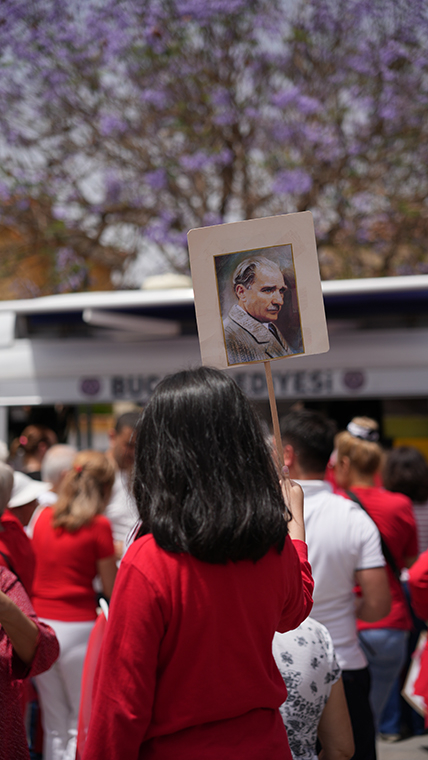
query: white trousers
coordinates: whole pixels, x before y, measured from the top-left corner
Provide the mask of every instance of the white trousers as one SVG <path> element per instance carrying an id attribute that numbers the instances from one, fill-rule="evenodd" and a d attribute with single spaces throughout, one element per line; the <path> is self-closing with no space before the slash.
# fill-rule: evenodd
<path id="1" fill-rule="evenodd" d="M 60 654 L 58 659 L 49 670 L 34 678 L 39 696 L 42 712 L 42 722 L 44 733 L 44 745 L 43 756 L 44 760 L 74 760 L 76 752 L 77 730 L 83 666 L 89 637 L 95 621 L 75 622 L 54 621 L 42 619 L 54 629 L 60 646 Z"/>

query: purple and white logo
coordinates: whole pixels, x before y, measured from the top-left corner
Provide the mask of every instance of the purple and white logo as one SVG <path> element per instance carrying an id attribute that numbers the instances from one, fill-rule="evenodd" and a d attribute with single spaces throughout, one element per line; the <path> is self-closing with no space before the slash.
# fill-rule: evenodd
<path id="1" fill-rule="evenodd" d="M 87 396 L 96 396 L 100 392 L 101 388 L 101 384 L 99 378 L 83 378 L 80 383 L 80 389 L 81 393 Z"/>
<path id="2" fill-rule="evenodd" d="M 365 374 L 361 371 L 346 371 L 343 376 L 343 382 L 344 386 L 350 390 L 354 391 L 359 390 L 365 385 Z"/>

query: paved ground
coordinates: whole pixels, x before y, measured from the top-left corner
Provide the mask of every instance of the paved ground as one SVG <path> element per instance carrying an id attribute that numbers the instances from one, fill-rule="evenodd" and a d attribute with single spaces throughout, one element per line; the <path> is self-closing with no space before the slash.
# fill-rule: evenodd
<path id="1" fill-rule="evenodd" d="M 428 734 L 420 736 L 416 736 L 394 743 L 387 743 L 379 740 L 377 744 L 377 756 L 378 760 L 428 760 Z"/>

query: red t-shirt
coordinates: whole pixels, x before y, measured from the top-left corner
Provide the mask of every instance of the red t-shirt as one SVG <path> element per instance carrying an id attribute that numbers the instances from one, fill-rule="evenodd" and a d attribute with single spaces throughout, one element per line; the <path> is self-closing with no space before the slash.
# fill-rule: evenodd
<path id="1" fill-rule="evenodd" d="M 35 557 L 31 542 L 18 519 L 7 509 L 0 518 L 0 523 L 2 530 L 0 533 L 0 552 L 6 555 L 7 560 L 0 553 L 0 565 L 8 568 L 17 576 L 28 594 L 31 598 L 33 581 L 35 569 Z"/>
<path id="2" fill-rule="evenodd" d="M 149 757 L 158 760 L 226 760 L 247 759 L 292 760 L 279 708 L 286 697 L 286 688 L 272 656 L 272 640 L 275 630 L 285 631 L 296 627 L 311 612 L 313 583 L 305 543 L 287 538 L 282 554 L 272 549 L 256 563 L 246 560 L 219 565 L 201 561 L 185 553 L 177 554 L 163 551 L 149 534 L 134 542 L 123 558 L 116 581 L 100 657 L 88 734 L 83 755 L 85 760 L 106 757 L 115 760 Z"/>
<path id="3" fill-rule="evenodd" d="M 419 556 L 419 557 L 409 570 L 409 589 L 413 608 L 416 614 L 421 620 L 428 620 L 428 549 Z"/>
<path id="4" fill-rule="evenodd" d="M 425 550 L 419 557 L 409 570 L 409 587 L 412 604 L 413 609 L 418 617 L 423 620 L 428 620 L 428 550 Z M 414 693 L 423 697 L 426 706 L 428 706 L 428 639 L 421 656 L 420 671 L 414 685 Z M 428 712 L 425 715 L 425 728 L 428 728 Z"/>
<path id="5" fill-rule="evenodd" d="M 416 557 L 418 553 L 418 545 L 417 528 L 410 499 L 402 494 L 390 492 L 385 489 L 376 487 L 353 487 L 351 489 L 360 500 L 377 526 L 393 556 L 397 567 L 401 570 L 405 565 L 406 559 L 410 557 Z M 401 585 L 394 575 L 388 564 L 386 564 L 392 600 L 391 610 L 388 616 L 374 623 L 368 623 L 358 620 L 357 624 L 359 630 L 370 628 L 392 628 L 410 630 L 412 626 L 411 618 Z"/>
<path id="6" fill-rule="evenodd" d="M 33 605 L 38 616 L 49 620 L 72 621 L 87 621 L 96 619 L 96 601 L 92 584 L 97 572 L 97 561 L 114 555 L 113 537 L 109 521 L 103 516 L 97 516 L 88 524 L 74 532 L 70 532 L 62 528 L 52 528 L 52 509 L 47 507 L 41 513 L 35 525 L 33 537 L 33 546 L 36 557 L 36 570 L 33 587 Z"/>

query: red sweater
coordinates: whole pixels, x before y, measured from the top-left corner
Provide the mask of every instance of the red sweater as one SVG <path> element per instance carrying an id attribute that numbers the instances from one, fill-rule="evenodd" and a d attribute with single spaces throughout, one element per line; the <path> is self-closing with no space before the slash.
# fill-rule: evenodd
<path id="1" fill-rule="evenodd" d="M 248 560 L 222 565 L 202 562 L 187 554 L 168 553 L 159 548 L 150 534 L 133 543 L 122 561 L 115 585 L 97 676 L 90 726 L 83 756 L 85 760 L 150 758 L 154 760 L 237 760 L 242 757 L 248 760 L 292 760 L 278 706 L 286 699 L 286 688 L 272 657 L 272 640 L 275 630 L 284 631 L 297 627 L 311 610 L 313 584 L 305 543 L 287 538 L 282 554 L 272 549 L 257 563 Z"/>

